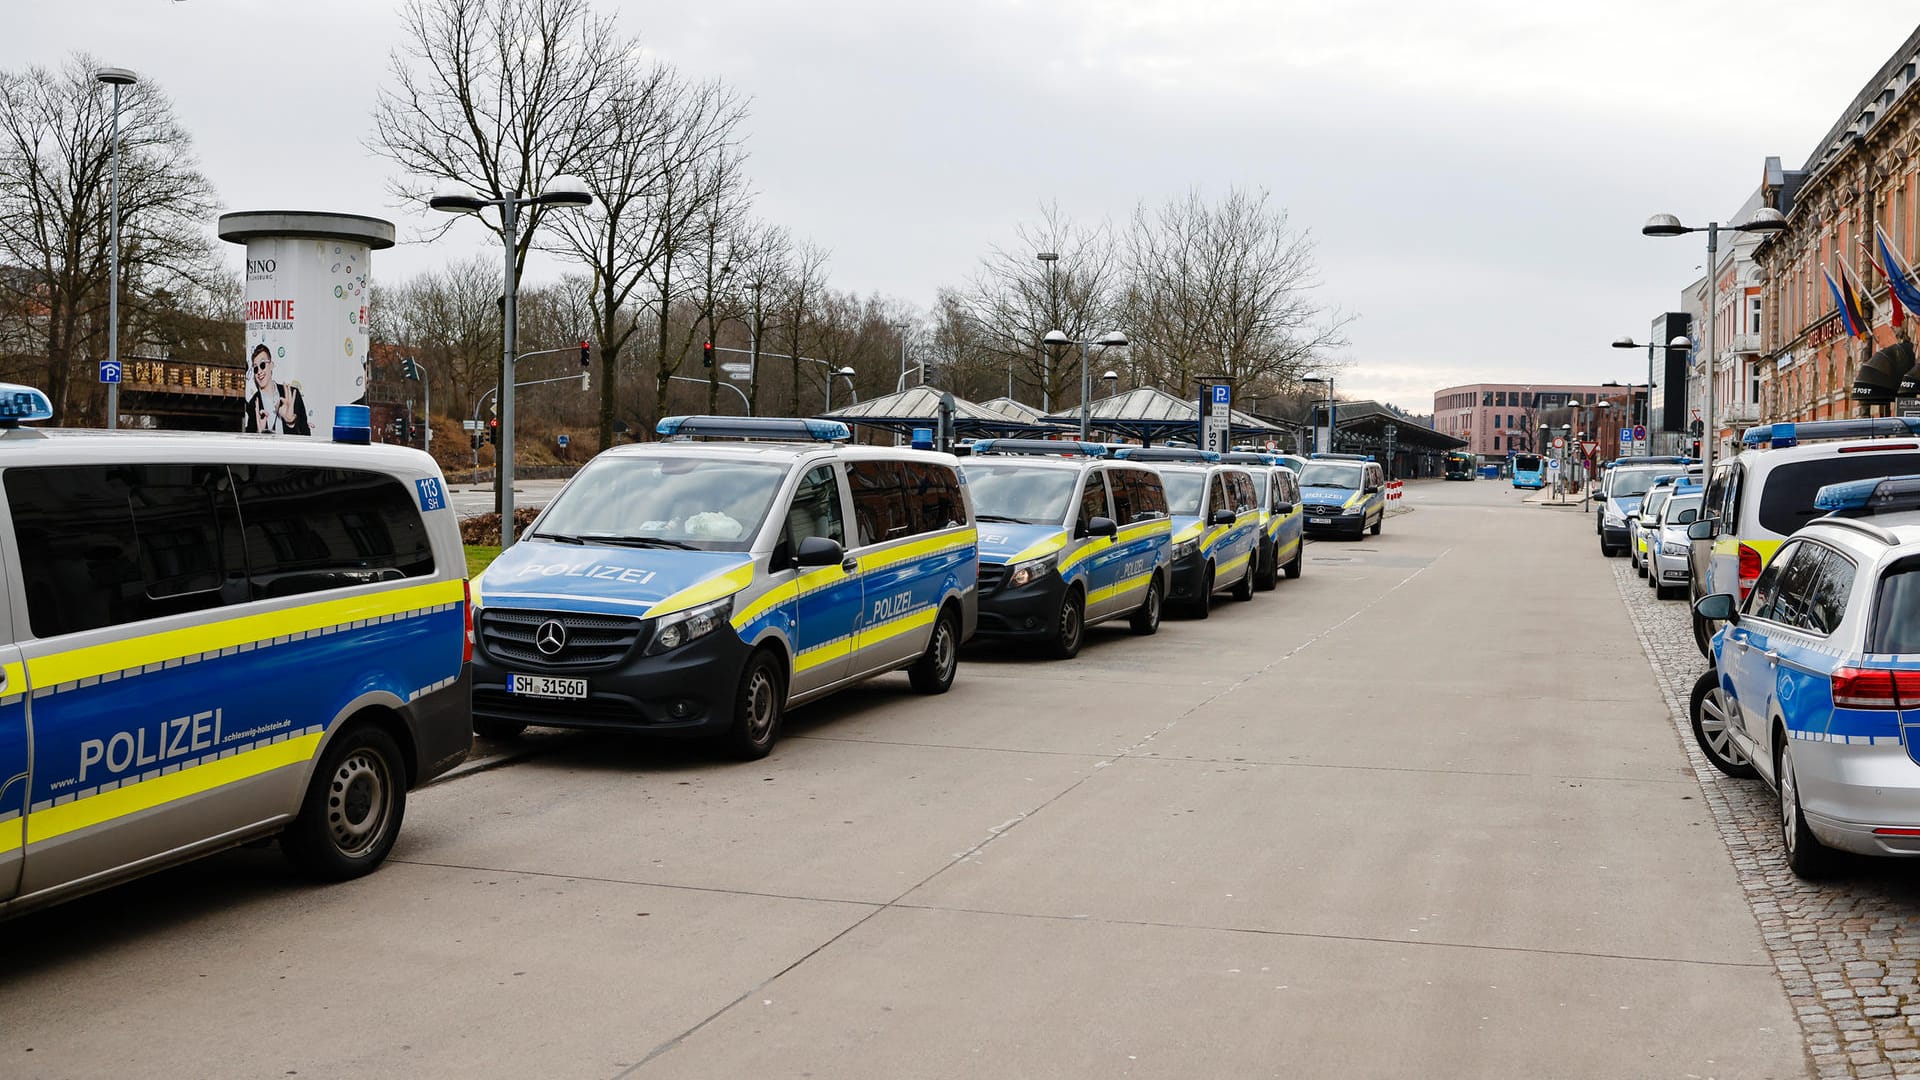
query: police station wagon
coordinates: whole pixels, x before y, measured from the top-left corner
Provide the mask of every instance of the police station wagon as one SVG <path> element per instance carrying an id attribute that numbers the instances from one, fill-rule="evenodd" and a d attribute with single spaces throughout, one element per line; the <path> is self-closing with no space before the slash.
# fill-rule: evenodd
<path id="1" fill-rule="evenodd" d="M 595 457 L 473 584 L 478 645 L 474 663 L 474 725 L 482 735 L 509 736 L 530 725 L 715 737 L 736 757 L 761 758 L 776 741 L 786 709 L 874 675 L 905 668 L 921 693 L 944 693 L 955 676 L 959 647 L 976 630 L 976 535 L 957 461 L 950 455 L 904 449 L 839 445 L 851 436 L 845 425 L 816 419 L 668 417 L 657 426 L 666 442 L 615 447 Z"/>
<path id="2" fill-rule="evenodd" d="M 39 392 L 6 386 L 0 396 L 0 551 L 0 913 L 12 914 L 276 832 L 287 855 L 312 876 L 337 880 L 372 871 L 390 851 L 401 826 L 408 789 L 459 764 L 471 748 L 465 556 L 437 465 L 420 451 L 284 437 L 21 429 L 12 424 L 52 414 Z"/>
<path id="3" fill-rule="evenodd" d="M 1041 641 L 1055 658 L 1072 658 L 1082 646 L 1085 626 L 1129 616 L 1134 632 L 1148 636 L 1158 630 L 1168 585 L 1171 522 L 1160 476 L 1148 468 L 1102 459 L 1104 448 L 1076 442 L 1002 439 L 978 441 L 962 466 L 980 529 L 980 634 L 984 637 Z"/>

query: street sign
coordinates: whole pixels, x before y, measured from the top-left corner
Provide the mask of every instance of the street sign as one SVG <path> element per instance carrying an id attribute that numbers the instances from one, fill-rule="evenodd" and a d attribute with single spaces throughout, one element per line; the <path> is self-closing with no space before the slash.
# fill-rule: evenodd
<path id="1" fill-rule="evenodd" d="M 1643 425 L 1635 425 L 1633 429 L 1633 442 L 1644 442 L 1647 437 L 1647 428 Z"/>
<path id="2" fill-rule="evenodd" d="M 747 382 L 751 381 L 751 372 L 746 370 L 739 371 L 731 371 L 727 373 L 727 377 L 731 380 L 738 382 Z"/>
<path id="3" fill-rule="evenodd" d="M 743 361 L 726 361 L 718 365 L 721 370 L 729 374 L 742 373 L 751 373 L 751 363 Z"/>
<path id="4" fill-rule="evenodd" d="M 559 434 L 557 437 L 558 446 L 563 449 L 569 447 L 569 436 L 566 434 Z"/>
<path id="5" fill-rule="evenodd" d="M 1585 452 L 1589 457 L 1595 453 L 1598 449 L 1600 444 L 1596 441 L 1586 441 L 1581 444 Z"/>
<path id="6" fill-rule="evenodd" d="M 1565 448 L 1566 443 L 1564 437 L 1554 437 L 1552 441 L 1552 448 L 1557 450 Z"/>
<path id="7" fill-rule="evenodd" d="M 1548 467 L 1550 471 L 1557 471 L 1560 467 L 1560 461 L 1556 458 L 1550 458 L 1548 462 Z"/>
<path id="8" fill-rule="evenodd" d="M 1230 416 L 1232 393 L 1232 385 L 1224 383 L 1211 383 L 1206 385 L 1201 400 L 1207 407 L 1201 423 L 1201 449 L 1225 453 L 1230 447 Z"/>
<path id="9" fill-rule="evenodd" d="M 483 430 L 483 425 L 478 419 L 462 419 L 463 430 L 470 431 L 468 432 Z"/>
<path id="10" fill-rule="evenodd" d="M 99 361 L 99 382 L 105 384 L 119 384 L 122 380 L 122 366 L 118 361 L 110 360 Z"/>
<path id="11" fill-rule="evenodd" d="M 1619 440 L 1622 445 L 1630 445 L 1633 440 L 1633 434 L 1632 429 L 1623 427 L 1619 434 Z"/>

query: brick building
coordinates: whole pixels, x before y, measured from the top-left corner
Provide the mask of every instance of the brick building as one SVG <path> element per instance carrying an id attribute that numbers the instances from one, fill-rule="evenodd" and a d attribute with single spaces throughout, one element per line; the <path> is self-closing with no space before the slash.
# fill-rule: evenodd
<path id="1" fill-rule="evenodd" d="M 1469 450 L 1484 463 L 1503 462 L 1510 452 L 1538 452 L 1538 428 L 1554 413 L 1566 418 L 1569 405 L 1577 406 L 1583 422 L 1581 427 L 1602 443 L 1601 459 L 1614 457 L 1621 424 L 1644 418 L 1645 388 L 1640 386 L 1527 383 L 1481 383 L 1444 388 L 1434 393 L 1434 429 L 1467 442 Z"/>

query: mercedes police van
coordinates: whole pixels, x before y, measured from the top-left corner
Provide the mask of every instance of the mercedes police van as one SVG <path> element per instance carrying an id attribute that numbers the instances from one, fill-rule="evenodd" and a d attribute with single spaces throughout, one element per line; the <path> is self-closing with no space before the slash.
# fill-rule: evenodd
<path id="1" fill-rule="evenodd" d="M 1308 533 L 1323 532 L 1346 533 L 1357 539 L 1369 531 L 1376 536 L 1381 532 L 1386 511 L 1385 479 L 1382 467 L 1367 455 L 1336 453 L 1313 453 L 1299 477 L 1301 497 L 1305 504 L 1305 526 Z"/>
<path id="2" fill-rule="evenodd" d="M 389 854 L 401 826 L 408 790 L 458 765 L 471 749 L 468 667 L 470 642 L 463 545 L 439 468 L 419 450 L 366 445 L 364 407 L 345 406 L 359 426 L 335 427 L 338 443 L 283 436 L 29 429 L 18 423 L 52 416 L 49 400 L 35 389 L 0 387 L 0 915 L 16 914 L 211 852 L 276 834 L 290 860 L 311 876 L 338 881 L 372 871 Z"/>
<path id="3" fill-rule="evenodd" d="M 1244 465 L 1254 474 L 1260 497 L 1261 535 L 1253 562 L 1255 587 L 1263 592 L 1276 588 L 1281 571 L 1289 578 L 1298 578 L 1302 571 L 1304 556 L 1304 512 L 1301 508 L 1297 472 L 1288 462 L 1305 462 L 1301 459 L 1270 454 L 1233 452 L 1221 456 L 1222 463 Z"/>
<path id="4" fill-rule="evenodd" d="M 656 431 L 668 441 L 615 447 L 595 456 L 534 520 L 522 541 L 506 550 L 475 580 L 474 716 L 477 733 L 505 737 L 533 725 L 714 737 L 733 755 L 752 760 L 770 752 L 786 710 L 868 677 L 904 668 L 922 693 L 943 693 L 956 675 L 959 648 L 976 630 L 976 533 L 963 479 L 952 455 L 910 449 L 846 445 L 851 432 L 837 421 L 688 415 L 661 420 Z"/>
<path id="5" fill-rule="evenodd" d="M 1056 658 L 1070 658 L 1079 652 L 1087 625 L 1127 616 L 1135 633 L 1149 635 L 1157 632 L 1169 584 L 1172 522 L 1160 476 L 1150 468 L 1104 459 L 1104 447 L 1068 441 L 1001 439 L 977 441 L 961 466 L 979 526 L 979 632 L 982 637 L 1037 640 Z"/>
<path id="6" fill-rule="evenodd" d="M 1235 600 L 1252 600 L 1254 592 L 1251 562 L 1261 534 L 1260 495 L 1252 473 L 1242 466 L 1220 464 L 1216 452 L 1172 447 L 1141 448 L 1131 446 L 1114 451 L 1116 458 L 1129 462 L 1151 464 L 1160 475 L 1172 520 L 1171 583 L 1167 598 L 1198 618 L 1208 618 L 1213 594 L 1230 587 Z"/>

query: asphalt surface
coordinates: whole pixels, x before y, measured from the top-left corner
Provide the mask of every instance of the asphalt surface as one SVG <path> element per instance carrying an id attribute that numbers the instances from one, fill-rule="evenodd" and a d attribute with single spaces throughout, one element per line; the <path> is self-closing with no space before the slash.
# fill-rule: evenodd
<path id="1" fill-rule="evenodd" d="M 829 1077 L 1803 1076 L 1809 1068 L 1801 1033 L 1617 590 L 1611 566 L 1594 555 L 1591 516 L 1524 504 L 1504 483 L 1415 484 L 1380 538 L 1312 545 L 1303 577 L 1245 604 L 1222 598 L 1209 621 L 1171 621 L 1152 640 L 1101 627 L 1076 662 L 1030 661 L 1002 649 L 970 653 L 950 694 L 921 699 L 894 675 L 796 712 L 772 758 L 750 765 L 717 762 L 688 747 L 565 733 L 540 739 L 526 756 L 415 793 L 394 859 L 373 877 L 326 889 L 298 884 L 269 850 L 241 850 L 0 926 L 0 1076 Z"/>

